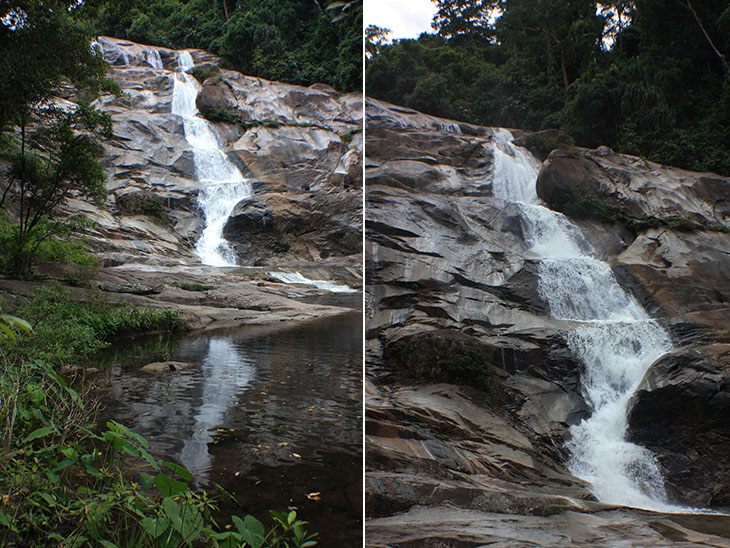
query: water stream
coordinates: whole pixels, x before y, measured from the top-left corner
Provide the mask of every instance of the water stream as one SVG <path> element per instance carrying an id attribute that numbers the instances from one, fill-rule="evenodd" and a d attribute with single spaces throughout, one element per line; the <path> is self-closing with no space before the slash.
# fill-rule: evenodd
<path id="1" fill-rule="evenodd" d="M 359 312 L 294 325 L 240 328 L 178 339 L 148 338 L 110 348 L 100 360 L 108 365 L 102 374 L 102 397 L 108 402 L 103 414 L 127 425 L 148 439 L 155 456 L 182 464 L 192 472 L 196 483 L 214 492 L 213 481 L 235 495 L 238 505 L 219 500 L 224 520 L 247 513 L 265 517 L 270 509 L 297 508 L 299 515 L 321 534 L 321 546 L 361 546 L 362 458 L 362 326 Z M 146 374 L 138 368 L 157 358 L 191 363 L 191 367 L 172 373 Z"/>
<path id="2" fill-rule="evenodd" d="M 654 455 L 646 449 L 626 441 L 628 402 L 651 363 L 671 349 L 671 341 L 663 328 L 650 318 L 632 295 L 619 285 L 609 265 L 594 258 L 595 253 L 578 228 L 564 216 L 541 205 L 535 184 L 540 164 L 526 151 L 511 144 L 512 135 L 506 130 L 497 129 L 494 140 L 495 164 L 493 178 L 495 196 L 517 204 L 520 208 L 525 239 L 538 263 L 539 291 L 549 305 L 552 318 L 570 321 L 574 326 L 564 334 L 567 345 L 586 367 L 582 382 L 586 398 L 592 410 L 591 416 L 571 428 L 572 438 L 568 445 L 572 455 L 569 465 L 571 472 L 591 483 L 594 494 L 603 502 L 661 511 L 679 511 L 686 510 L 667 503 L 663 482 Z"/>
<path id="3" fill-rule="evenodd" d="M 185 136 L 192 149 L 197 178 L 204 184 L 198 199 L 205 218 L 205 227 L 196 247 L 196 251 L 203 264 L 214 266 L 236 266 L 236 255 L 222 235 L 223 227 L 238 201 L 251 196 L 251 183 L 246 180 L 220 147 L 216 131 L 210 123 L 200 116 L 196 104 L 196 99 L 200 86 L 196 79 L 185 71 L 193 66 L 193 59 L 188 51 L 180 51 L 178 59 L 179 71 L 175 73 L 172 104 L 172 113 L 181 117 L 184 125 Z"/>

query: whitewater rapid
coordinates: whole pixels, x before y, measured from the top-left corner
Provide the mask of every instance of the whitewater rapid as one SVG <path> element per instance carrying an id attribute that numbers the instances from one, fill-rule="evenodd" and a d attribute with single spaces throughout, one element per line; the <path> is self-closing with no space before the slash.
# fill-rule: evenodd
<path id="1" fill-rule="evenodd" d="M 196 99 L 200 86 L 196 79 L 185 71 L 193 66 L 193 59 L 188 51 L 180 51 L 178 59 L 179 70 L 174 74 L 174 83 L 172 105 L 172 113 L 181 117 L 183 121 L 185 136 L 192 149 L 197 179 L 203 184 L 198 200 L 205 219 L 204 229 L 196 247 L 196 252 L 203 264 L 214 266 L 236 266 L 236 255 L 222 235 L 224 226 L 231 213 L 240 200 L 252 196 L 251 184 L 228 158 L 227 154 L 220 147 L 216 131 L 210 123 L 200 116 L 196 104 Z"/>
<path id="2" fill-rule="evenodd" d="M 679 512 L 692 510 L 667 503 L 663 480 L 655 457 L 650 451 L 626 440 L 628 403 L 649 366 L 672 348 L 670 338 L 664 329 L 649 317 L 634 297 L 619 285 L 609 265 L 595 258 L 596 253 L 577 227 L 564 216 L 543 206 L 536 193 L 536 181 L 540 164 L 525 150 L 513 145 L 511 132 L 495 128 L 493 187 L 494 196 L 519 205 L 526 242 L 538 265 L 539 291 L 548 304 L 552 318 L 571 322 L 573 326 L 564 335 L 568 347 L 585 367 L 582 383 L 585 397 L 592 411 L 591 416 L 571 428 L 569 469 L 575 475 L 591 483 L 594 494 L 602 502 L 660 511 Z"/>

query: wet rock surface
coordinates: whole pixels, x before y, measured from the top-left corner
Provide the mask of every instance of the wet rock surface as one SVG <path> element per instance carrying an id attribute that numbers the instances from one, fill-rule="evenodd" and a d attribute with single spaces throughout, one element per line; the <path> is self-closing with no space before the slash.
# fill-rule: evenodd
<path id="1" fill-rule="evenodd" d="M 652 365 L 635 394 L 629 420 L 631 436 L 658 454 L 669 493 L 675 500 L 685 501 L 698 507 L 730 507 L 730 425 L 727 420 L 730 415 L 730 344 L 711 344 L 680 349 L 663 356 Z"/>
<path id="2" fill-rule="evenodd" d="M 518 206 L 495 197 L 492 180 L 494 130 L 440 119 L 370 99 L 367 106 L 366 211 L 366 369 L 369 381 L 366 392 L 367 546 L 730 546 L 727 518 L 718 517 L 710 528 L 697 516 L 672 516 L 636 510 L 608 508 L 596 502 L 588 485 L 567 470 L 569 428 L 590 414 L 581 387 L 582 366 L 573 356 L 561 335 L 572 325 L 552 318 L 538 288 L 537 263 L 524 241 Z M 587 218 L 574 219 L 600 259 L 609 263 L 622 284 L 671 331 L 677 347 L 728 341 L 729 235 L 709 228 L 723 221 L 722 193 L 704 199 L 708 176 L 651 164 L 601 148 L 578 157 L 554 151 L 542 166 L 543 200 L 549 192 L 591 192 L 601 199 L 615 199 L 633 219 L 663 218 L 665 225 L 631 232 L 622 224 Z M 668 369 L 654 366 L 648 374 L 664 380 L 638 390 L 632 424 L 650 425 L 656 412 L 652 391 L 676 389 L 698 405 L 713 394 L 705 380 L 693 390 L 684 390 L 704 375 L 687 375 L 676 387 Z M 682 448 L 669 448 L 671 436 L 652 445 L 639 427 L 633 439 L 657 451 L 666 476 Z M 667 479 L 670 495 L 687 503 L 703 481 L 727 481 L 698 469 L 693 473 L 695 487 L 675 488 L 684 478 Z M 704 421 L 687 421 L 676 415 L 674 428 L 687 432 L 698 425 L 720 449 L 728 443 Z M 690 218 L 708 230 L 680 231 L 667 225 L 674 218 Z M 724 379 L 722 359 L 710 357 L 712 378 Z M 724 505 L 722 488 L 713 495 L 699 488 L 708 504 Z M 474 361 L 488 363 L 490 384 L 483 384 Z M 685 436 L 683 447 L 696 449 L 708 436 Z M 653 178 L 659 178 L 657 195 L 651 192 Z M 466 360 L 477 348 L 479 360 Z M 545 186 L 545 171 L 553 181 Z"/>
<path id="3" fill-rule="evenodd" d="M 271 264 L 272 256 L 280 264 L 340 257 L 344 259 L 362 252 L 353 240 L 361 240 L 362 154 L 362 100 L 358 94 L 340 95 L 321 86 L 302 87 L 262 80 L 219 68 L 217 57 L 201 50 L 189 50 L 195 66 L 187 70 L 202 81 L 196 102 L 200 111 L 218 113 L 211 116 L 222 148 L 252 184 L 255 193 L 250 199 L 262 213 L 275 218 L 255 246 L 248 236 L 235 228 L 242 220 L 233 221 L 226 234 L 239 252 L 238 264 Z M 93 105 L 110 114 L 114 124 L 114 138 L 105 143 L 108 198 L 108 207 L 102 210 L 80 200 L 71 200 L 63 212 L 69 216 L 81 212 L 96 224 L 87 237 L 88 247 L 115 264 L 126 262 L 159 262 L 161 257 L 189 265 L 198 261 L 194 249 L 205 223 L 197 198 L 206 184 L 198 181 L 191 145 L 187 142 L 181 117 L 171 113 L 175 73 L 179 68 L 179 52 L 101 36 L 97 41 L 111 67 L 108 75 L 122 88 L 122 96 L 102 95 Z M 277 219 L 289 205 L 288 220 L 300 227 L 285 246 L 278 236 L 288 228 Z M 321 223 L 322 206 L 337 213 L 332 223 Z M 355 235 L 343 239 L 342 230 L 348 230 Z"/>

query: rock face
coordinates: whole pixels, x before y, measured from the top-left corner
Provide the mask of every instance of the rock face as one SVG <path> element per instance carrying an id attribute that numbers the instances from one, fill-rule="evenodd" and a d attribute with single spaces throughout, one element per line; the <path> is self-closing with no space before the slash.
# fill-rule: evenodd
<path id="1" fill-rule="evenodd" d="M 707 529 L 700 523 L 631 510 L 609 510 L 594 500 L 589 486 L 567 471 L 569 427 L 591 414 L 580 384 L 584 368 L 566 345 L 563 334 L 574 327 L 569 322 L 551 319 L 539 286 L 538 265 L 526 242 L 518 205 L 499 198 L 494 186 L 496 130 L 437 118 L 370 99 L 367 104 L 366 213 L 366 368 L 369 380 L 366 398 L 367 540 L 369 546 L 513 546 L 730 545 L 730 532 L 723 526 Z M 717 419 L 724 414 L 730 317 L 730 235 L 725 233 L 728 180 L 709 174 L 697 174 L 641 161 L 606 149 L 586 150 L 563 146 L 543 162 L 537 185 L 541 198 L 558 209 L 575 196 L 591 196 L 597 204 L 610 206 L 613 218 L 574 218 L 597 257 L 611 265 L 615 277 L 671 332 L 676 349 L 653 365 L 634 397 L 629 427 L 631 439 L 657 453 L 670 497 L 685 504 L 726 505 L 727 468 L 727 432 Z M 678 413 L 686 408 L 708 408 L 705 414 Z M 682 455 L 696 455 L 694 468 L 688 469 Z M 524 132 L 512 132 L 524 143 Z"/>
<path id="2" fill-rule="evenodd" d="M 361 204 L 362 100 L 359 94 L 340 95 L 325 86 L 300 87 L 263 80 L 220 69 L 217 57 L 200 50 L 189 50 L 195 65 L 187 70 L 203 81 L 196 102 L 202 112 L 218 111 L 215 127 L 221 147 L 251 182 L 255 194 L 239 206 L 225 233 L 240 253 L 240 264 L 280 264 L 349 256 L 362 252 L 353 242 L 361 230 Z M 114 138 L 106 143 L 109 199 L 108 208 L 101 210 L 75 199 L 65 208 L 68 215 L 81 211 L 97 224 L 88 238 L 89 246 L 115 264 L 131 261 L 192 263 L 198 260 L 193 249 L 205 222 L 196 199 L 204 184 L 197 180 L 192 148 L 186 140 L 182 118 L 171 113 L 175 73 L 180 67 L 180 52 L 100 36 L 96 45 L 111 65 L 109 76 L 122 88 L 123 96 L 102 95 L 94 105 L 113 116 Z M 250 235 L 240 230 L 256 224 L 247 217 L 249 204 L 273 222 L 258 226 L 255 246 Z M 322 222 L 322 206 L 338 213 L 331 222 Z M 280 215 L 293 204 L 283 219 Z M 354 234 L 344 238 L 343 231 Z"/>
<path id="3" fill-rule="evenodd" d="M 656 361 L 646 375 L 635 395 L 629 421 L 631 436 L 657 453 L 665 471 L 666 484 L 673 498 L 700 507 L 727 507 L 730 503 L 730 425 L 727 420 L 730 415 L 730 344 L 715 344 L 684 348 L 668 354 Z"/>
<path id="4" fill-rule="evenodd" d="M 549 205 L 557 210 L 566 211 L 567 202 L 578 197 L 593 196 L 616 206 L 624 217 L 641 222 L 653 220 L 667 223 L 684 221 L 694 223 L 706 228 L 730 225 L 730 179 L 707 173 L 694 173 L 645 161 L 640 158 L 617 154 L 607 147 L 600 147 L 595 150 L 576 148 L 563 148 L 553 151 L 547 159 L 538 177 L 537 188 L 538 195 Z"/>

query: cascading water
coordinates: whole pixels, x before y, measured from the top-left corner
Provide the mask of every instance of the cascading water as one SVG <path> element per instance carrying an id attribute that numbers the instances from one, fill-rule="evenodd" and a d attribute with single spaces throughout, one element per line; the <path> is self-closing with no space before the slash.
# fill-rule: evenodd
<path id="1" fill-rule="evenodd" d="M 572 438 L 568 445 L 572 455 L 569 465 L 572 473 L 590 482 L 597 497 L 604 502 L 661 511 L 680 511 L 684 509 L 667 504 L 662 478 L 654 457 L 648 450 L 626 441 L 628 402 L 651 363 L 672 348 L 665 331 L 649 317 L 634 298 L 620 287 L 608 265 L 593 258 L 594 250 L 583 237 L 581 231 L 564 216 L 541 205 L 534 186 L 540 165 L 528 152 L 511 144 L 512 135 L 508 130 L 496 129 L 494 139 L 493 193 L 496 197 L 516 203 L 520 208 L 526 243 L 538 260 L 539 290 L 548 303 L 553 318 L 575 322 L 575 326 L 564 336 L 569 348 L 585 365 L 585 373 L 582 382 L 593 415 L 571 428 Z"/>
<path id="2" fill-rule="evenodd" d="M 147 49 L 146 52 L 146 59 L 152 68 L 159 70 L 163 70 L 163 64 L 158 49 Z"/>
<path id="3" fill-rule="evenodd" d="M 222 236 L 223 227 L 234 208 L 239 201 L 251 195 L 251 186 L 219 146 L 217 134 L 211 124 L 199 116 L 195 101 L 200 87 L 196 79 L 184 71 L 194 65 L 190 52 L 181 51 L 178 58 L 179 71 L 175 73 L 172 106 L 172 113 L 180 116 L 183 121 L 186 140 L 191 144 L 197 178 L 204 184 L 198 199 L 205 218 L 205 227 L 196 247 L 196 252 L 204 264 L 215 266 L 236 266 L 236 258 L 228 243 Z"/>
<path id="4" fill-rule="evenodd" d="M 315 280 L 307 278 L 299 272 L 271 272 L 270 275 L 284 283 L 291 284 L 297 284 L 310 285 L 320 289 L 326 290 L 333 293 L 354 293 L 358 291 L 346 285 L 340 284 L 327 280 Z"/>

